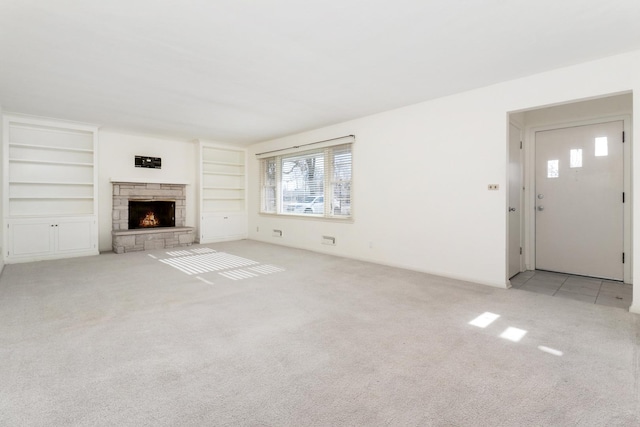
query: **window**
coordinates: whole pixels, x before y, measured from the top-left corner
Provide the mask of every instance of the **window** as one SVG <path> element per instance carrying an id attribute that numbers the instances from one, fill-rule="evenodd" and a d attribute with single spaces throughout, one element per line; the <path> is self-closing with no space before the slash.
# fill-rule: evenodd
<path id="1" fill-rule="evenodd" d="M 548 160 L 547 165 L 547 177 L 550 178 L 558 178 L 559 176 L 559 160 Z"/>
<path id="2" fill-rule="evenodd" d="M 608 138 L 606 137 L 599 137 L 595 138 L 595 156 L 598 157 L 604 156 L 608 156 Z"/>
<path id="3" fill-rule="evenodd" d="M 570 168 L 578 168 L 582 167 L 582 160 L 583 158 L 582 153 L 582 149 L 571 149 L 570 152 Z"/>
<path id="4" fill-rule="evenodd" d="M 261 158 L 261 191 L 260 212 L 284 215 L 296 215 L 335 218 L 350 218 L 352 198 L 352 143 L 301 151 L 283 150 L 284 154 L 276 156 Z"/>

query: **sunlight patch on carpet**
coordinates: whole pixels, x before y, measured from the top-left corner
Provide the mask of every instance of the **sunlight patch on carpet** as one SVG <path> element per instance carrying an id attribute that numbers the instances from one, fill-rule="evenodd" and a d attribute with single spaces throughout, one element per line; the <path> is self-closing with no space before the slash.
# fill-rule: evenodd
<path id="1" fill-rule="evenodd" d="M 248 271 L 240 269 L 236 270 L 232 270 L 223 272 L 221 272 L 219 274 L 232 280 L 240 280 L 249 278 L 254 277 L 258 277 L 258 274 Z"/>
<path id="2" fill-rule="evenodd" d="M 509 327 L 499 336 L 502 338 L 509 340 L 513 342 L 518 342 L 528 333 L 526 332 L 528 331 L 513 327 Z"/>
<path id="3" fill-rule="evenodd" d="M 538 349 L 546 353 L 556 356 L 563 356 L 564 353 L 562 351 L 548 347 L 540 345 L 539 347 L 538 345 Z"/>
<path id="4" fill-rule="evenodd" d="M 192 253 L 188 251 L 184 250 L 178 250 L 180 251 L 176 251 L 166 252 L 166 253 L 171 256 L 182 256 L 191 255 Z"/>
<path id="5" fill-rule="evenodd" d="M 208 253 L 218 252 L 210 248 L 206 248 L 206 247 L 204 248 L 200 248 L 192 249 L 191 252 L 201 254 Z"/>
<path id="6" fill-rule="evenodd" d="M 197 279 L 207 284 L 212 285 L 213 285 L 213 283 L 199 276 L 196 276 L 196 280 Z"/>
<path id="7" fill-rule="evenodd" d="M 188 275 L 198 275 L 205 273 L 216 272 L 223 277 L 236 281 L 286 271 L 283 268 L 268 264 L 261 264 L 256 261 L 227 253 L 223 252 L 218 252 L 210 248 L 194 248 L 196 249 L 170 251 L 166 252 L 167 258 L 154 258 L 163 263 L 179 270 Z M 206 284 L 213 284 L 211 281 L 199 276 L 195 277 Z"/>
<path id="8" fill-rule="evenodd" d="M 259 266 L 248 268 L 248 270 L 249 270 L 260 273 L 261 274 L 270 274 L 285 271 L 283 268 L 278 267 L 271 265 L 259 265 Z"/>
<path id="9" fill-rule="evenodd" d="M 235 268 L 243 267 L 258 264 L 258 262 L 244 258 L 222 252 L 214 252 L 214 253 L 176 257 L 173 258 L 161 259 L 160 262 L 170 265 L 190 275 Z"/>
<path id="10" fill-rule="evenodd" d="M 486 328 L 488 326 L 501 316 L 490 312 L 485 312 L 468 323 L 468 324 L 482 328 Z"/>

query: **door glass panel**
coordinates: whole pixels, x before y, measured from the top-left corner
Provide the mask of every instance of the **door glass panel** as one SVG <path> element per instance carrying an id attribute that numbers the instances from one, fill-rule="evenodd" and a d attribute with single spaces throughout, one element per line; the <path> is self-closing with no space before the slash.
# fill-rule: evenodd
<path id="1" fill-rule="evenodd" d="M 607 137 L 599 137 L 595 138 L 595 156 L 600 157 L 609 155 L 608 154 L 608 141 Z"/>
<path id="2" fill-rule="evenodd" d="M 582 149 L 571 149 L 570 152 L 570 168 L 577 168 L 582 167 Z"/>
<path id="3" fill-rule="evenodd" d="M 558 178 L 559 176 L 559 160 L 549 160 L 547 163 L 547 178 Z"/>

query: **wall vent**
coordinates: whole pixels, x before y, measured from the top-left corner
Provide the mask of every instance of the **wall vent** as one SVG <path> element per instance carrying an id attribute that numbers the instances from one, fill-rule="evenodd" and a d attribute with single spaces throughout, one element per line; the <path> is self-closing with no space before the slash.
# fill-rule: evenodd
<path id="1" fill-rule="evenodd" d="M 336 238 L 331 236 L 322 236 L 322 238 L 321 243 L 325 245 L 331 245 L 335 246 L 336 242 Z"/>

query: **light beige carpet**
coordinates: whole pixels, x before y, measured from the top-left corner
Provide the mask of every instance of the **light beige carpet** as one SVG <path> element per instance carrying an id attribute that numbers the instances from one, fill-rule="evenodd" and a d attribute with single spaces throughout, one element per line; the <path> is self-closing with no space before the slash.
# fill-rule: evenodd
<path id="1" fill-rule="evenodd" d="M 640 424 L 640 317 L 620 309 L 549 297 L 515 289 L 503 290 L 382 266 L 249 241 L 242 241 L 165 251 L 91 257 L 6 266 L 0 281 L 0 426 L 116 425 L 121 426 L 218 425 L 271 426 L 400 426 L 427 425 L 450 426 L 529 426 L 558 425 L 628 426 Z"/>

